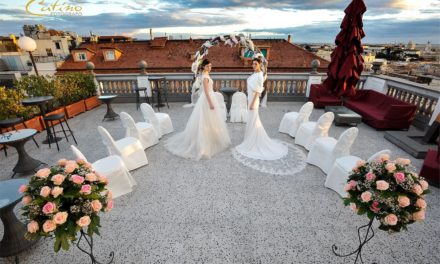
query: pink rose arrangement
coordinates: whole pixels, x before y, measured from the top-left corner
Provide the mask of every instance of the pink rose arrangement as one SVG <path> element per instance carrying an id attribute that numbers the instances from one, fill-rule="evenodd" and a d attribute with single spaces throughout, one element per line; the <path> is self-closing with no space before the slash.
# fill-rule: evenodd
<path id="1" fill-rule="evenodd" d="M 23 194 L 22 205 L 23 203 L 23 214 L 26 220 L 27 231 L 26 236 L 27 239 L 35 239 L 40 236 L 55 238 L 54 250 L 57 252 L 62 248 L 67 251 L 71 244 L 76 240 L 80 230 L 87 230 L 87 235 L 99 234 L 100 221 L 99 212 L 109 212 L 114 206 L 111 193 L 106 187 L 109 181 L 103 176 L 93 171 L 91 164 L 83 160 L 70 160 L 62 159 L 53 167 L 39 170 L 36 174 L 32 176 L 28 184 L 20 186 L 19 192 Z"/>
<path id="2" fill-rule="evenodd" d="M 402 230 L 406 230 L 408 225 L 425 219 L 425 214 L 427 206 L 425 195 L 430 192 L 428 183 L 414 172 L 414 167 L 412 167 L 409 159 L 398 158 L 394 161 L 387 155 L 383 155 L 374 161 L 368 162 L 359 162 L 352 171 L 344 188 L 348 195 L 344 200 L 344 204 L 348 206 L 355 212 L 360 215 L 366 214 L 370 220 L 375 219 L 379 220 L 380 224 L 379 229 L 391 232 L 398 232 Z"/>

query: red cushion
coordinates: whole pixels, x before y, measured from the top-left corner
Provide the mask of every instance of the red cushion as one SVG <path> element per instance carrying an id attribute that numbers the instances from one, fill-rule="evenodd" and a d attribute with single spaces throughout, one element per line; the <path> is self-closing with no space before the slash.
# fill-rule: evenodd
<path id="1" fill-rule="evenodd" d="M 420 176 L 424 177 L 430 184 L 439 187 L 440 183 L 440 165 L 439 160 L 437 156 L 437 151 L 433 150 L 428 150 L 421 170 L 420 172 Z"/>

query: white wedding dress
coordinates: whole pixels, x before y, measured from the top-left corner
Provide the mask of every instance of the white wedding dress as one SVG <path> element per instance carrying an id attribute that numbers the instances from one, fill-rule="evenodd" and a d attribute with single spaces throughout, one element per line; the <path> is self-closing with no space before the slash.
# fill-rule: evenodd
<path id="1" fill-rule="evenodd" d="M 248 119 L 244 140 L 240 145 L 236 146 L 235 150 L 240 154 L 249 158 L 261 160 L 275 160 L 280 159 L 288 154 L 288 147 L 279 141 L 271 139 L 267 134 L 261 122 L 258 111 L 260 103 L 259 97 L 258 97 L 252 110 L 249 110 Z M 250 109 L 253 98 L 256 93 L 262 94 L 263 88 L 263 82 L 264 80 L 262 72 L 256 72 L 247 79 L 248 99 L 248 107 Z"/>
<path id="2" fill-rule="evenodd" d="M 207 75 L 203 75 L 202 80 L 207 78 L 209 82 L 209 95 L 214 106 L 214 110 L 210 109 L 203 86 L 201 89 L 201 93 L 196 103 L 192 113 L 187 123 L 185 130 L 173 136 L 165 143 L 165 147 L 172 153 L 178 156 L 195 160 L 199 160 L 202 158 L 210 158 L 214 155 L 226 149 L 231 143 L 229 135 L 225 121 L 223 119 L 222 113 L 213 91 L 213 80 Z"/>

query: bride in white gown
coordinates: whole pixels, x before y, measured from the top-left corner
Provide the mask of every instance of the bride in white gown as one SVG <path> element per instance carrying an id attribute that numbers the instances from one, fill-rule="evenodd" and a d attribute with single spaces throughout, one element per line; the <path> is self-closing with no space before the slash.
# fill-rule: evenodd
<path id="1" fill-rule="evenodd" d="M 240 145 L 236 146 L 235 150 L 242 155 L 252 159 L 267 160 L 275 160 L 280 159 L 288 154 L 288 147 L 280 142 L 269 138 L 260 120 L 258 111 L 260 102 L 260 96 L 264 89 L 263 84 L 264 80 L 263 73 L 260 66 L 262 61 L 258 58 L 254 58 L 252 62 L 254 73 L 247 79 L 248 99 L 248 103 L 249 113 L 244 140 Z"/>
<path id="2" fill-rule="evenodd" d="M 212 65 L 206 58 L 201 64 L 201 69 L 203 70 L 202 79 L 202 84 L 203 88 L 200 96 L 187 123 L 185 130 L 173 136 L 165 143 L 165 147 L 172 153 L 179 156 L 196 160 L 203 158 L 210 158 L 214 155 L 226 149 L 231 143 L 227 128 L 213 90 L 213 81 L 209 75 Z"/>

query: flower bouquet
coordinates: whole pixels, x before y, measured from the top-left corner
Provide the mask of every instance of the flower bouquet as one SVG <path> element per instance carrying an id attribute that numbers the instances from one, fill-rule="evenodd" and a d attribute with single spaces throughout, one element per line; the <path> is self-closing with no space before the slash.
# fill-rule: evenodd
<path id="1" fill-rule="evenodd" d="M 25 236 L 28 239 L 35 239 L 39 237 L 55 237 L 54 250 L 56 253 L 61 249 L 68 250 L 70 246 L 77 238 L 78 232 L 80 232 L 80 238 L 76 245 L 81 249 L 79 245 L 80 240 L 83 236 L 92 248 L 86 235 L 91 239 L 92 235 L 95 233 L 99 235 L 100 219 L 97 213 L 109 211 L 113 208 L 112 193 L 105 188 L 108 182 L 106 178 L 93 171 L 91 164 L 83 160 L 67 160 L 63 159 L 58 161 L 57 165 L 50 168 L 41 169 L 34 175 L 30 179 L 29 184 L 21 186 L 19 190 L 23 195 L 22 203 L 23 205 L 22 211 L 27 223 L 27 232 Z M 87 233 L 84 230 L 87 226 Z"/>
<path id="2" fill-rule="evenodd" d="M 389 155 L 383 154 L 373 161 L 369 162 L 359 161 L 348 178 L 345 190 L 348 194 L 348 198 L 344 198 L 344 204 L 351 207 L 353 211 L 360 215 L 366 214 L 370 220 L 369 224 L 359 228 L 358 233 L 361 244 L 356 251 L 346 256 L 356 253 L 359 255 L 363 245 L 369 241 L 374 236 L 374 232 L 372 228 L 372 223 L 376 218 L 380 223 L 379 229 L 391 232 L 398 232 L 402 230 L 407 230 L 407 226 L 417 221 L 424 220 L 427 204 L 425 200 L 425 195 L 429 193 L 428 184 L 422 177 L 419 177 L 409 159 L 398 158 L 391 162 Z M 361 240 L 359 230 L 367 227 L 366 235 L 363 241 Z M 333 251 L 336 255 L 335 249 L 338 247 L 334 246 Z M 371 232 L 370 238 L 367 234 Z"/>

